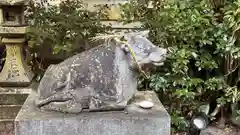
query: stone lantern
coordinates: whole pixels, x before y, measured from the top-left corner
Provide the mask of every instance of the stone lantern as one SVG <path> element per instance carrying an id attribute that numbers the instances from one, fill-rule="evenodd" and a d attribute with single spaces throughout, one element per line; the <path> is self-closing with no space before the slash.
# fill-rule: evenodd
<path id="1" fill-rule="evenodd" d="M 23 57 L 23 46 L 26 45 L 26 41 L 25 36 L 27 31 L 27 27 L 26 23 L 24 19 L 24 10 L 26 3 L 27 5 L 28 0 L 0 0 L 0 30 L 1 44 L 6 46 L 6 53 L 7 51 L 6 60 L 2 71 L 0 74 L 0 86 L 25 86 L 30 84 L 33 77 L 33 75 L 30 71 Z"/>

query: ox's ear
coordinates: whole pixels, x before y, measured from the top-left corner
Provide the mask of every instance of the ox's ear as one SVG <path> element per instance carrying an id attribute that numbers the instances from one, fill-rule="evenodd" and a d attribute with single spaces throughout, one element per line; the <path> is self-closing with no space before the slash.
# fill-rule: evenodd
<path id="1" fill-rule="evenodd" d="M 132 38 L 132 35 L 128 33 L 123 35 L 123 40 L 128 41 Z"/>

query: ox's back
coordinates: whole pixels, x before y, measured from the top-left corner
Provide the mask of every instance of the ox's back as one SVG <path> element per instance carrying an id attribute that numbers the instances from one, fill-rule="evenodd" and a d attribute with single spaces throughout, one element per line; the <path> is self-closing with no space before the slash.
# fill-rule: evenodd
<path id="1" fill-rule="evenodd" d="M 126 59 L 120 47 L 113 44 L 109 45 L 105 44 L 91 49 L 87 51 L 73 56 L 56 65 L 52 65 L 46 70 L 45 74 L 42 79 L 38 88 L 39 99 L 42 100 L 52 96 L 57 93 L 63 93 L 69 91 L 70 89 L 75 90 L 79 90 L 79 88 L 91 87 L 94 91 L 91 91 L 91 95 L 97 98 L 102 99 L 109 98 L 106 100 L 116 102 L 118 97 L 123 94 L 122 91 L 123 88 L 122 83 L 127 83 L 124 81 L 129 81 L 126 76 L 130 77 L 128 73 L 129 73 L 128 69 L 123 69 L 128 67 L 128 62 L 124 61 L 128 59 Z M 125 79 L 120 81 L 120 77 Z"/>

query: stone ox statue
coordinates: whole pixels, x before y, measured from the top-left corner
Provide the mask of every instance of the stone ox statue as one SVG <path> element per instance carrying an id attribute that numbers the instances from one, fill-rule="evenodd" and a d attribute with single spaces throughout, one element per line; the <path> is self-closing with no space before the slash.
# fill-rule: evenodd
<path id="1" fill-rule="evenodd" d="M 37 95 L 35 102 L 38 108 L 42 110 L 60 111 L 66 113 L 78 113 L 85 109 L 89 111 L 119 110 L 124 109 L 133 97 L 137 89 L 137 78 L 139 74 L 139 70 L 135 63 L 127 45 L 117 42 L 112 38 L 106 40 L 104 44 L 96 47 L 85 52 L 78 54 L 67 59 L 59 64 L 49 66 L 44 75 L 39 85 Z M 138 64 L 142 67 L 148 65 L 158 66 L 163 65 L 167 53 L 166 49 L 160 48 L 152 44 L 146 37 L 147 33 L 145 32 L 140 32 L 136 33 L 129 33 L 122 36 L 131 47 L 136 57 Z"/>

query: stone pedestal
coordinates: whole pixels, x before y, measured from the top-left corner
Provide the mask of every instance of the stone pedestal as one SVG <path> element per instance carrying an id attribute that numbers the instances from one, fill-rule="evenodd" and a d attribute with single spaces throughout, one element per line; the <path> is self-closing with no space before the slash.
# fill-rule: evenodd
<path id="1" fill-rule="evenodd" d="M 33 75 L 27 65 L 23 58 L 22 47 L 22 46 L 25 42 L 25 39 L 23 38 L 15 39 L 7 38 L 3 38 L 2 43 L 2 44 L 6 45 L 6 49 L 7 53 L 6 60 L 2 71 L 0 74 L 0 85 L 3 86 L 26 86 L 30 85 Z"/>
<path id="2" fill-rule="evenodd" d="M 36 89 L 36 88 L 38 85 L 38 83 L 33 83 L 28 87 L 0 87 L 0 135 L 15 135 L 14 122 L 16 116 L 24 103 L 24 102 L 30 93 L 31 93 L 32 89 Z"/>
<path id="3" fill-rule="evenodd" d="M 69 114 L 64 114 L 56 112 L 40 112 L 33 104 L 35 96 L 35 92 L 32 92 L 26 101 L 15 120 L 15 134 L 18 135 L 170 135 L 170 118 L 168 114 L 158 99 L 154 92 L 148 92 L 138 92 L 135 98 L 125 111 L 97 112 L 83 112 L 77 115 Z M 152 100 L 155 104 L 153 108 L 148 110 L 141 108 L 136 104 L 145 99 Z"/>

